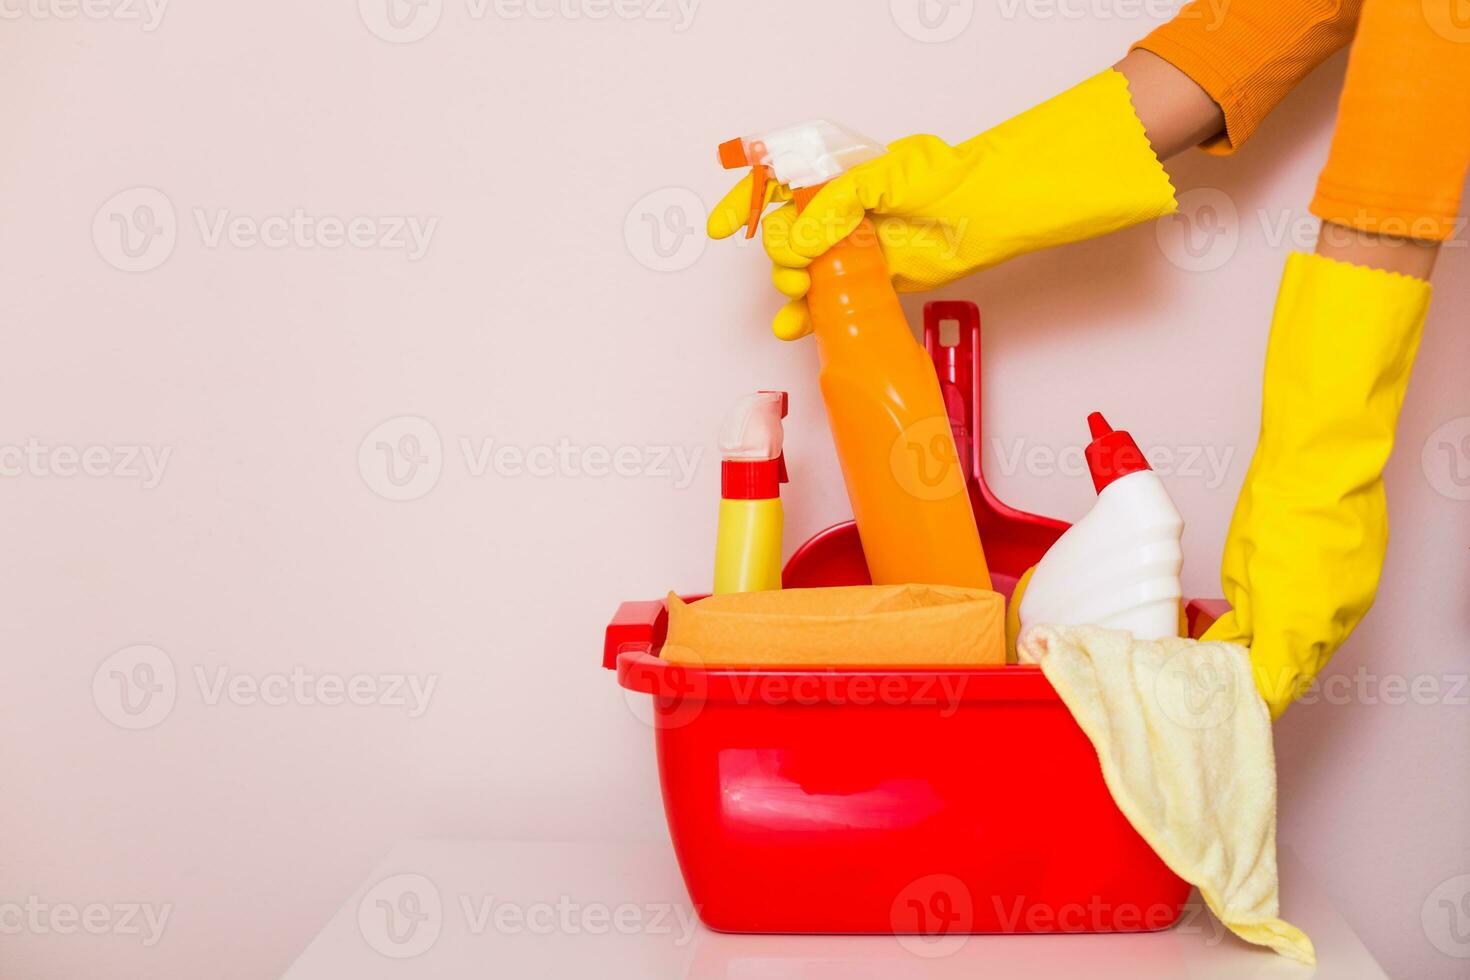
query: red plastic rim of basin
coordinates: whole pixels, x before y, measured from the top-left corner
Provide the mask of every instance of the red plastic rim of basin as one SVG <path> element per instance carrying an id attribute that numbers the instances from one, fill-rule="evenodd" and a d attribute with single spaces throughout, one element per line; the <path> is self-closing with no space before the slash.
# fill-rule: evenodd
<path id="1" fill-rule="evenodd" d="M 1059 696 L 1036 665 L 1011 665 L 955 669 L 851 668 L 804 669 L 782 668 L 701 668 L 667 662 L 654 655 L 650 643 L 617 654 L 618 684 L 627 690 L 675 699 L 751 703 L 920 705 L 983 701 L 1056 701 Z"/>

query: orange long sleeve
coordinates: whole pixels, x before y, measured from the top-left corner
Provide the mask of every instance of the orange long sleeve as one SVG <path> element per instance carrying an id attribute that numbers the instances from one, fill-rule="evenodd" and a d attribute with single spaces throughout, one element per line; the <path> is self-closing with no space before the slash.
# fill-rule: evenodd
<path id="1" fill-rule="evenodd" d="M 1193 0 L 1176 17 L 1133 46 L 1160 56 L 1190 76 L 1222 107 L 1227 131 L 1202 146 L 1211 153 L 1228 154 L 1240 146 L 1291 88 L 1322 61 L 1351 40 L 1353 45 L 1329 161 L 1319 180 L 1311 211 L 1325 220 L 1384 235 L 1444 242 L 1453 235 L 1470 158 L 1470 18 L 1463 13 L 1464 0 Z"/>
<path id="2" fill-rule="evenodd" d="M 1378 234 L 1434 241 L 1447 241 L 1455 230 L 1466 173 L 1470 165 L 1470 21 L 1460 9 L 1460 0 L 1366 0 L 1350 59 L 1329 159 L 1320 177 L 1310 211 L 1323 219 Z"/>
<path id="3" fill-rule="evenodd" d="M 1216 154 L 1230 154 L 1251 136 L 1268 113 L 1312 70 L 1353 38 L 1363 0 L 1195 0 L 1184 7 L 1173 21 L 1161 26 L 1133 46 L 1158 55 L 1190 76 L 1223 108 L 1227 131 L 1201 148 Z"/>

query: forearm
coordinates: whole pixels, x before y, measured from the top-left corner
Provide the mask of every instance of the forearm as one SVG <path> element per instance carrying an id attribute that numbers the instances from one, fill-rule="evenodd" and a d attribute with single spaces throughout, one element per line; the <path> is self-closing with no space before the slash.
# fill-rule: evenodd
<path id="1" fill-rule="evenodd" d="M 1182 71 L 1158 56 L 1144 50 L 1133 50 L 1113 67 L 1127 79 L 1134 108 L 1143 124 L 1152 148 L 1161 161 L 1224 132 L 1225 121 L 1222 109 L 1201 86 Z"/>
<path id="2" fill-rule="evenodd" d="M 1351 40 L 1358 22 L 1362 0 L 1192 0 L 1174 17 L 1134 45 L 1134 52 L 1147 51 L 1175 67 L 1199 85 L 1223 111 L 1223 126 L 1207 135 L 1199 145 L 1210 153 L 1230 154 L 1248 139 L 1269 113 L 1309 72 Z"/>
<path id="3" fill-rule="evenodd" d="M 1440 242 L 1368 232 L 1330 221 L 1323 221 L 1315 251 L 1319 255 L 1339 261 L 1428 280 L 1432 272 L 1439 253 Z"/>

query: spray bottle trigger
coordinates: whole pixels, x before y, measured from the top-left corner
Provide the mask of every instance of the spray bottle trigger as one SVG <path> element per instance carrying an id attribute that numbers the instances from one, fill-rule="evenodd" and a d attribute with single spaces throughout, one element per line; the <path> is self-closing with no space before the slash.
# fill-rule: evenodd
<path id="1" fill-rule="evenodd" d="M 789 409 L 789 395 L 787 391 L 761 390 L 759 394 L 778 394 L 780 398 L 780 417 L 783 419 L 787 417 Z M 777 458 L 779 472 L 778 483 L 790 483 L 784 451 Z"/>
<path id="2" fill-rule="evenodd" d="M 774 394 L 780 396 L 780 417 L 784 419 L 787 417 L 789 410 L 789 396 L 788 392 L 779 390 L 759 390 L 758 394 Z"/>
<path id="3" fill-rule="evenodd" d="M 728 170 L 751 166 L 752 189 L 745 238 L 749 240 L 755 237 L 766 202 L 767 185 L 772 175 L 770 168 L 757 161 L 764 152 L 764 145 L 758 142 L 748 147 L 743 139 L 737 138 L 720 144 L 718 152 L 722 167 Z"/>
<path id="4" fill-rule="evenodd" d="M 757 165 L 752 170 L 752 192 L 750 208 L 746 229 L 745 238 L 749 240 L 755 237 L 765 206 L 766 185 L 769 179 L 769 171 L 766 167 Z"/>

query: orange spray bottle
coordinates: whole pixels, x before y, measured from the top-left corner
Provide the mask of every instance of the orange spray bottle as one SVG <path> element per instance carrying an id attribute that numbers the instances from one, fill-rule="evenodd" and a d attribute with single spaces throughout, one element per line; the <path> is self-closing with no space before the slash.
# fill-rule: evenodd
<path id="1" fill-rule="evenodd" d="M 808 302 L 821 363 L 820 384 L 842 471 L 872 580 L 877 584 L 924 583 L 991 589 L 990 577 L 933 362 L 910 331 L 872 223 L 866 219 L 853 234 L 811 263 Z M 805 207 L 827 181 L 885 151 L 872 141 L 826 121 L 820 120 L 731 141 L 720 146 L 720 160 L 728 170 L 748 166 L 753 170 L 751 213 L 746 238 L 754 237 L 764 206 L 766 181 L 775 180 L 791 188 L 798 209 Z"/>

